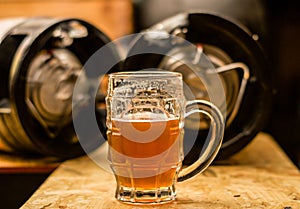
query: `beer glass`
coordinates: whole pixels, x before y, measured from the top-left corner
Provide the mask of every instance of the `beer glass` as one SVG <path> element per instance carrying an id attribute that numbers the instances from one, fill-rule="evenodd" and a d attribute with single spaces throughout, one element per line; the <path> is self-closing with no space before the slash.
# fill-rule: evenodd
<path id="1" fill-rule="evenodd" d="M 108 155 L 108 159 L 116 180 L 117 186 L 115 196 L 119 201 L 130 203 L 140 203 L 145 204 L 169 202 L 175 199 L 176 195 L 176 190 L 175 185 L 177 181 L 182 181 L 189 178 L 202 171 L 210 164 L 216 155 L 221 145 L 224 129 L 224 123 L 222 115 L 218 109 L 210 102 L 203 100 L 186 101 L 184 96 L 182 76 L 180 73 L 165 71 L 132 71 L 130 72 L 121 72 L 109 74 L 108 90 L 108 94 L 106 98 L 107 118 L 107 135 L 109 147 Z M 209 133 L 198 160 L 185 168 L 182 168 L 182 162 L 184 158 L 183 147 L 184 125 L 184 118 L 194 113 L 201 113 L 210 119 L 210 126 Z"/>

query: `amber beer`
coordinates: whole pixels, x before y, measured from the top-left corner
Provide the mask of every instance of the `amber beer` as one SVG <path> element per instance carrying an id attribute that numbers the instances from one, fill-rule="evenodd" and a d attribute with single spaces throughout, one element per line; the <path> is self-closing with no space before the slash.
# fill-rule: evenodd
<path id="1" fill-rule="evenodd" d="M 178 118 L 173 119 L 155 120 L 112 120 L 112 127 L 107 131 L 108 141 L 110 145 L 109 158 L 113 170 L 119 187 L 134 188 L 141 190 L 151 190 L 159 188 L 164 188 L 171 187 L 176 180 L 181 164 L 183 156 L 182 151 L 182 141 L 183 131 L 180 127 Z"/>

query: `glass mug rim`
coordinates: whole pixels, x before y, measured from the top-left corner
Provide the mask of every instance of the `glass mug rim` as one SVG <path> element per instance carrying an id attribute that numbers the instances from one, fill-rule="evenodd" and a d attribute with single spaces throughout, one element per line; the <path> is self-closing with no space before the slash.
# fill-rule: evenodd
<path id="1" fill-rule="evenodd" d="M 118 77 L 122 77 L 122 76 L 126 77 L 130 76 L 138 78 L 139 77 L 147 77 L 150 75 L 153 77 L 175 77 L 183 79 L 182 78 L 182 74 L 177 72 L 167 71 L 163 70 L 155 71 L 145 70 L 141 70 L 139 71 L 124 71 L 116 72 L 108 74 L 108 77 L 111 78 Z"/>
<path id="2" fill-rule="evenodd" d="M 205 141 L 205 144 L 197 161 L 185 168 L 181 166 L 182 161 L 184 157 L 183 157 L 176 173 L 176 180 L 168 187 L 167 191 L 166 199 L 150 200 L 145 204 L 154 203 L 162 203 L 174 200 L 176 196 L 175 183 L 177 182 L 186 180 L 207 168 L 211 163 L 220 149 L 224 130 L 224 119 L 219 109 L 209 101 L 201 100 L 196 100 L 186 101 L 186 98 L 182 95 L 173 95 L 177 98 L 185 102 L 179 102 L 180 109 L 183 108 L 178 119 L 184 121 L 184 118 L 194 113 L 202 113 L 210 118 L 211 124 L 209 130 L 211 133 Z M 108 110 L 107 119 L 111 123 L 113 119 L 111 102 L 113 101 L 114 88 L 118 88 L 118 86 L 111 86 L 115 78 L 123 82 L 122 78 L 127 79 L 130 81 L 137 79 L 137 80 L 144 79 L 149 81 L 159 79 L 170 79 L 175 78 L 180 79 L 183 83 L 182 75 L 181 73 L 169 71 L 164 71 L 160 70 L 156 71 L 141 70 L 139 71 L 123 71 L 109 74 L 109 84 L 108 94 L 106 98 L 107 106 Z M 118 195 L 116 191 L 116 198 L 126 203 L 142 203 L 135 199 L 132 201 L 132 193 L 135 188 L 133 190 L 129 187 L 124 190 L 125 187 L 120 187 L 117 178 L 117 185 Z M 171 84 L 177 87 L 181 91 L 183 91 L 182 85 L 179 84 L 178 86 L 174 83 Z M 123 98 L 118 96 L 114 99 L 116 100 Z M 136 84 L 131 82 L 127 85 L 134 85 Z M 158 192 L 161 189 L 155 188 Z M 139 87 L 139 83 L 136 83 L 137 87 Z M 126 138 L 126 135 L 122 136 L 120 131 L 121 136 Z M 144 85 L 148 85 L 147 81 Z M 125 199 L 122 195 L 126 195 Z M 182 138 L 177 140 L 184 140 Z M 136 181 L 133 178 L 132 181 Z M 141 194 L 141 191 L 137 192 Z"/>

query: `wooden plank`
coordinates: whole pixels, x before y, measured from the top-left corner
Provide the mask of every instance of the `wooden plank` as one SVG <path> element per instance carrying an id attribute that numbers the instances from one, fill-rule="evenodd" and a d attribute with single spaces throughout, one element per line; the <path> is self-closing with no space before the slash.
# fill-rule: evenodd
<path id="1" fill-rule="evenodd" d="M 300 175 L 297 169 L 270 136 L 261 132 L 245 149 L 231 158 L 209 167 L 205 172 L 193 178 L 181 183 L 177 183 L 178 196 L 177 200 L 171 203 L 154 206 L 150 206 L 158 209 L 170 208 L 175 209 L 179 208 L 192 209 L 211 208 L 215 209 L 222 208 L 250 208 L 295 209 L 300 208 Z M 114 194 L 115 184 L 113 176 L 109 174 L 100 168 L 86 156 L 63 163 L 46 181 L 22 207 L 22 209 L 49 208 L 73 208 L 126 209 L 151 208 L 148 205 L 144 207 L 124 204 L 119 202 L 114 199 Z"/>
<path id="2" fill-rule="evenodd" d="M 1 153 L 0 154 L 0 174 L 11 174 L 15 173 L 19 174 L 30 173 L 46 173 L 48 174 L 52 172 L 58 167 L 61 162 L 59 162 L 56 158 L 48 157 L 44 157 L 38 156 L 40 157 L 19 156 L 15 154 Z"/>
<path id="3" fill-rule="evenodd" d="M 109 0 L 111 1 L 103 0 L 50 0 L 46 1 L 34 0 L 6 0 L 4 1 L 0 1 L 0 20 L 3 18 L 22 17 L 43 16 L 55 17 L 78 18 L 87 21 L 96 27 L 100 29 L 112 39 L 120 37 L 124 35 L 129 34 L 133 31 L 132 10 L 132 5 L 130 0 Z"/>

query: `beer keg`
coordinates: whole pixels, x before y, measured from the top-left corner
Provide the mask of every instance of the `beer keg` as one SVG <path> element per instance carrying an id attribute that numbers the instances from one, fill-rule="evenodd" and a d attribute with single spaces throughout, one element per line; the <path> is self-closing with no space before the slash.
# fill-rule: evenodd
<path id="1" fill-rule="evenodd" d="M 73 127 L 72 118 L 72 94 L 75 83 L 78 76 L 82 71 L 82 67 L 88 58 L 97 50 L 110 41 L 109 38 L 98 29 L 83 20 L 70 18 L 64 19 L 45 17 L 34 17 L 32 18 L 20 18 L 4 19 L 0 21 L 0 96 L 0 148 L 2 151 L 33 154 L 38 154 L 54 156 L 61 158 L 69 158 L 84 154 Z M 112 57 L 116 56 L 113 48 L 112 50 Z"/>
<path id="2" fill-rule="evenodd" d="M 155 32 L 166 33 L 180 37 L 194 44 L 198 53 L 206 55 L 210 60 L 217 73 L 219 74 L 226 97 L 226 126 L 223 144 L 218 155 L 219 159 L 223 159 L 239 151 L 251 141 L 259 131 L 261 131 L 266 123 L 271 110 L 273 93 L 272 86 L 272 78 L 267 59 L 263 50 L 258 41 L 259 36 L 251 32 L 247 27 L 235 19 L 226 17 L 216 13 L 199 11 L 181 13 L 164 20 L 147 29 L 146 32 Z M 201 99 L 207 99 L 207 91 L 199 79 L 199 81 L 192 79 L 192 72 L 189 66 L 197 56 L 197 52 L 185 47 L 172 48 L 161 43 L 159 39 L 150 37 L 145 34 L 135 40 L 129 52 L 133 54 L 142 47 L 146 45 L 159 48 L 166 53 L 167 56 L 151 54 L 145 54 L 128 57 L 124 64 L 125 70 L 157 67 L 166 70 L 181 72 L 184 76 L 184 81 L 190 88 L 195 89 L 195 97 Z M 206 128 L 200 126 L 197 140 L 195 145 L 189 154 L 190 158 L 186 161 L 192 161 L 197 158 L 203 145 L 201 141 L 201 130 Z M 185 126 L 186 133 L 198 131 L 194 126 Z M 209 71 L 203 71 L 202 74 L 208 75 Z M 223 108 L 217 104 L 216 104 L 221 110 Z"/>

